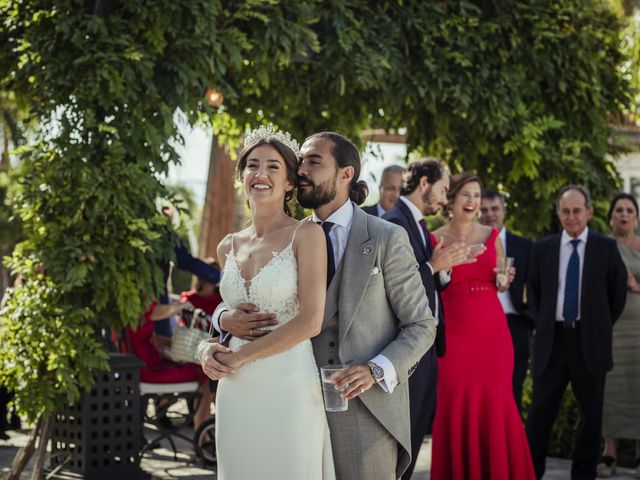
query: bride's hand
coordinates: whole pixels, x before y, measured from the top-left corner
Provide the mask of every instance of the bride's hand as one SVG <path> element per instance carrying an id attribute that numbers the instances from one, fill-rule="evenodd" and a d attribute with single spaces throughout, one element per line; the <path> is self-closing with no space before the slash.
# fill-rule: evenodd
<path id="1" fill-rule="evenodd" d="M 215 360 L 221 364 L 225 366 L 234 370 L 241 367 L 242 363 L 239 358 L 237 352 L 227 349 L 227 351 L 220 350 L 213 354 Z"/>
<path id="2" fill-rule="evenodd" d="M 224 364 L 217 359 L 215 355 L 227 352 L 231 352 L 231 350 L 220 344 L 215 339 L 213 340 L 205 341 L 201 342 L 198 348 L 198 353 L 204 373 L 212 380 L 219 380 L 234 373 L 234 369 L 229 365 Z"/>

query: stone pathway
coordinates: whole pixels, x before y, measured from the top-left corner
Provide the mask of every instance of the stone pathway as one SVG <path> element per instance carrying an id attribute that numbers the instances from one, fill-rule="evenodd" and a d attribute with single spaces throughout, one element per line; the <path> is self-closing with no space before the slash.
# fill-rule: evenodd
<path id="1" fill-rule="evenodd" d="M 215 468 L 205 467 L 196 461 L 195 456 L 187 444 L 178 442 L 178 448 L 182 450 L 176 461 L 171 450 L 167 448 L 160 448 L 146 454 L 141 463 L 142 468 L 151 474 L 154 480 L 169 480 L 187 478 L 194 480 L 215 480 Z M 6 441 L 0 441 L 0 474 L 4 476 L 8 472 L 11 462 L 19 447 L 23 446 L 27 440 L 28 430 L 18 432 L 9 432 L 11 438 Z M 565 459 L 549 458 L 547 464 L 547 472 L 542 480 L 566 480 L 570 478 L 570 461 Z M 419 456 L 412 480 L 427 480 L 430 466 L 431 442 L 428 438 L 424 444 Z M 631 469 L 618 468 L 618 474 L 612 478 L 620 479 L 634 479 Z M 22 477 L 28 479 L 28 473 Z"/>

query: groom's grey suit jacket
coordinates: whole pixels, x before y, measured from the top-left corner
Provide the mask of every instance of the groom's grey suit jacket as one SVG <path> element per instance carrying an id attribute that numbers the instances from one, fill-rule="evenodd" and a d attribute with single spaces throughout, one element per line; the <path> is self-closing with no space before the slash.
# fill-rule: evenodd
<path id="1" fill-rule="evenodd" d="M 433 344 L 435 338 L 436 324 L 428 305 L 415 257 L 406 232 L 403 228 L 368 214 L 354 206 L 353 218 L 345 252 L 327 291 L 324 321 L 321 333 L 312 340 L 317 366 L 332 364 L 361 365 L 381 354 L 390 360 L 396 370 L 399 382 L 393 393 L 387 393 L 377 384 L 351 402 L 362 401 L 371 414 L 355 419 L 348 416 L 358 415 L 358 409 L 331 415 L 340 415 L 340 422 L 348 422 L 354 428 L 341 429 L 341 439 L 332 434 L 334 450 L 344 445 L 368 454 L 375 439 L 359 436 L 361 422 L 379 422 L 397 441 L 400 447 L 396 471 L 398 479 L 409 464 L 411 448 L 409 410 L 408 377 L 420 359 Z M 384 462 L 385 457 L 374 460 Z M 340 470 L 348 471 L 348 465 Z"/>

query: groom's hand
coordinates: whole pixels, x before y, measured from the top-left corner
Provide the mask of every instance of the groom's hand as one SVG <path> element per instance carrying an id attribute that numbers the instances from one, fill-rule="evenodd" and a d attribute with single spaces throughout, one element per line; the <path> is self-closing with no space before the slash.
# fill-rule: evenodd
<path id="1" fill-rule="evenodd" d="M 372 387 L 375 381 L 367 364 L 353 366 L 345 370 L 340 371 L 334 374 L 331 378 L 334 382 L 337 389 L 341 390 L 341 395 L 348 400 L 353 399 Z"/>
<path id="2" fill-rule="evenodd" d="M 235 337 L 247 340 L 253 340 L 269 333 L 271 331 L 260 329 L 263 327 L 276 325 L 278 323 L 275 314 L 271 313 L 258 313 L 259 308 L 252 304 L 247 303 L 240 304 L 233 309 L 225 312 L 220 317 L 220 327 L 223 331 L 228 332 Z"/>

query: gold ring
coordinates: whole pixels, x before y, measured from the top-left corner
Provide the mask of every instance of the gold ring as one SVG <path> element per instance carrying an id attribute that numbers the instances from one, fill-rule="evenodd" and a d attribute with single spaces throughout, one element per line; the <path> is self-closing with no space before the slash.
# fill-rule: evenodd
<path id="1" fill-rule="evenodd" d="M 255 336 L 253 334 L 253 329 L 251 329 L 250 332 L 250 337 L 251 337 Z"/>
<path id="2" fill-rule="evenodd" d="M 364 391 L 364 388 L 361 387 L 360 389 L 360 393 L 361 395 Z"/>

